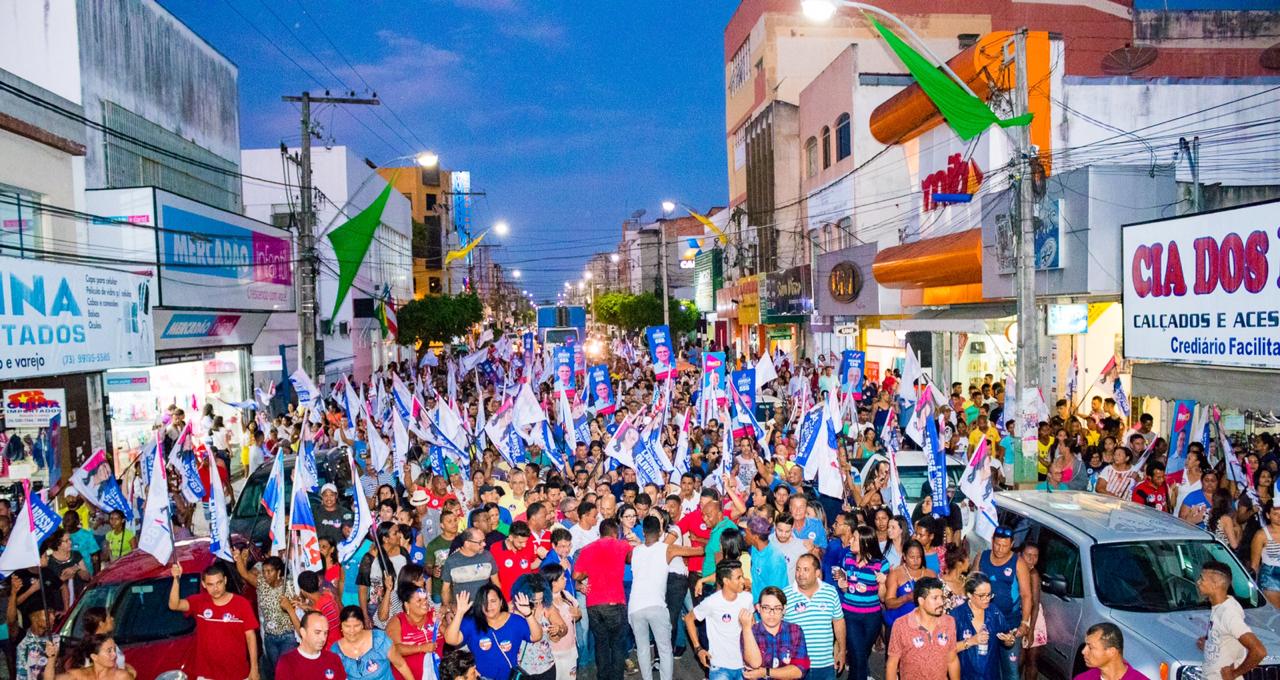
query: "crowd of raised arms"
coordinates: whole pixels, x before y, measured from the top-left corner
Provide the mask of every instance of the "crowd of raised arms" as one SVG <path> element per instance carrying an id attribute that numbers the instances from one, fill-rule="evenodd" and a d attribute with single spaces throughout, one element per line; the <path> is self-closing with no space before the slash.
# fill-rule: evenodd
<path id="1" fill-rule="evenodd" d="M 906 504 L 891 461 L 899 449 L 914 448 L 909 424 L 923 410 L 945 453 L 969 462 L 980 449 L 994 489 L 1009 488 L 1024 444 L 999 379 L 938 387 L 891 369 L 844 390 L 833 356 L 723 356 L 704 372 L 711 348 L 690 344 L 652 361 L 642 339 L 615 338 L 597 365 L 556 372 L 550 353 L 525 353 L 517 336 L 386 367 L 362 382 L 349 377 L 316 387 L 303 375 L 288 411 L 245 418 L 243 444 L 225 436 L 211 408 L 197 415 L 171 405 L 146 455 L 167 462 L 171 531 L 178 542 L 207 530 L 215 485 L 231 504 L 233 456 L 248 470 L 333 455 L 311 498 L 312 525 L 279 521 L 288 533 L 253 545 L 237 536 L 199 576 L 201 591 L 181 597 L 182 566 L 171 563 L 172 589 L 155 604 L 194 618 L 196 643 L 184 669 L 190 678 L 565 679 L 593 666 L 595 678 L 672 679 L 679 666 L 718 680 L 730 678 L 889 680 L 1037 678 L 1037 652 L 1047 643 L 1036 544 L 1016 545 L 1011 526 L 979 531 L 974 502 L 949 483 L 941 494 L 927 483 L 914 507 Z M 1145 413 L 1127 419 L 1112 400 L 1095 397 L 1087 405 L 1061 400 L 1038 423 L 1037 489 L 1089 491 L 1141 503 L 1207 529 L 1250 568 L 1269 603 L 1280 607 L 1280 509 L 1274 504 L 1277 444 L 1269 434 L 1234 443 L 1230 456 L 1194 440 L 1178 458 L 1177 483 L 1165 480 L 1170 447 Z M 6 673 L 18 679 L 134 677 L 105 608 L 80 608 L 75 639 L 61 639 L 54 629 L 98 571 L 138 551 L 147 494 L 142 475 L 131 472 L 119 480 L 136 512 L 106 511 L 69 488 L 53 490 L 62 524 L 42 542 L 40 565 L 8 576 Z M 1228 565 L 1200 564 L 1199 588 L 1232 640 L 1207 640 L 1205 666 L 1233 679 L 1258 664 L 1266 652 L 1232 606 Z M 1144 678 L 1125 663 L 1121 631 L 1110 623 L 1085 622 L 1085 678 Z M 16 508 L 0 502 L 0 534 L 14 536 Z M 194 500 L 180 487 L 197 472 L 205 495 Z M 735 384 L 725 376 L 754 367 L 751 385 Z M 805 431 L 811 412 L 820 432 Z"/>

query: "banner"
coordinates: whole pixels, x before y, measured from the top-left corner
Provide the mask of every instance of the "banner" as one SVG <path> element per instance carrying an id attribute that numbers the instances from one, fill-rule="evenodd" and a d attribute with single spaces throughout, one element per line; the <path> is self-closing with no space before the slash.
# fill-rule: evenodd
<path id="1" fill-rule="evenodd" d="M 740 399 L 746 407 L 754 413 L 755 404 L 756 376 L 756 369 L 751 368 L 733 372 L 731 376 L 733 385 L 737 392 Z"/>
<path id="2" fill-rule="evenodd" d="M 718 395 L 719 405 L 723 406 L 728 390 L 726 380 L 725 352 L 704 352 L 702 368 L 707 388 L 710 394 Z"/>
<path id="3" fill-rule="evenodd" d="M 1174 416 L 1169 439 L 1170 445 L 1166 466 L 1166 478 L 1169 484 L 1179 484 L 1184 474 L 1188 446 L 1190 442 L 1192 418 L 1196 408 L 1196 402 L 1192 400 L 1176 400 L 1174 406 Z M 1145 474 L 1145 470 L 1138 473 Z"/>
<path id="4" fill-rule="evenodd" d="M 124 513 L 127 521 L 132 522 L 133 513 L 114 475 L 104 449 L 98 449 L 85 463 L 72 474 L 70 481 L 83 498 L 98 508 L 105 511 L 119 510 Z"/>
<path id="5" fill-rule="evenodd" d="M 565 392 L 572 398 L 575 394 L 576 390 L 574 361 L 575 349 L 572 345 L 563 345 L 556 348 L 553 355 L 554 377 L 553 389 L 556 393 Z"/>
<path id="6" fill-rule="evenodd" d="M 1275 272 L 1280 271 L 1280 244 L 1270 244 L 1280 220 L 1280 200 L 1246 206 L 1130 225 L 1122 227 L 1124 342 L 1124 358 L 1221 366 L 1280 368 L 1280 340 L 1275 333 L 1280 321 L 1280 289 Z"/>
<path id="7" fill-rule="evenodd" d="M 588 405 L 597 415 L 611 415 L 616 409 L 615 399 L 607 364 L 602 364 L 589 367 L 587 372 L 588 390 Z"/>
<path id="8" fill-rule="evenodd" d="M 657 380 L 663 380 L 675 374 L 675 353 L 668 326 L 661 325 L 657 326 L 649 326 L 646 330 L 646 337 L 652 362 Z"/>
<path id="9" fill-rule="evenodd" d="M 152 317 L 151 281 L 145 277 L 101 267 L 92 268 L 41 260 L 0 257 L 0 327 L 6 330 L 0 334 L 0 380 L 65 373 L 95 372 L 107 369 L 150 365 L 155 362 L 155 338 Z"/>
<path id="10" fill-rule="evenodd" d="M 56 415 L 65 416 L 65 389 L 29 389 L 3 390 L 4 410 L 4 428 L 9 429 L 25 428 L 34 429 L 47 427 L 51 419 Z"/>
<path id="11" fill-rule="evenodd" d="M 946 491 L 947 479 L 945 452 L 940 440 L 935 418 L 929 417 L 926 424 L 926 433 L 925 437 L 928 442 L 929 449 L 926 453 L 928 466 L 928 475 L 933 501 L 933 507 L 932 514 L 942 517 L 949 516 L 949 502 Z"/>
<path id="12" fill-rule="evenodd" d="M 865 367 L 865 352 L 857 350 L 843 350 L 839 373 L 841 394 L 845 396 L 851 396 L 855 399 L 861 400 L 863 387 Z"/>

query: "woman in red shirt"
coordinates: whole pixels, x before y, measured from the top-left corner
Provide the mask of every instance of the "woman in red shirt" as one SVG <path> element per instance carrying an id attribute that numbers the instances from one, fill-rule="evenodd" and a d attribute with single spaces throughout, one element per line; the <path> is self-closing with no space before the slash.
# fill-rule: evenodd
<path id="1" fill-rule="evenodd" d="M 387 634 L 394 644 L 396 649 L 417 678 L 427 678 L 425 671 L 426 665 L 435 663 L 431 657 L 435 654 L 438 628 L 426 590 L 412 583 L 400 583 L 397 594 L 405 610 L 392 618 L 387 627 Z M 397 680 L 416 680 L 413 678 L 404 678 L 399 671 L 393 667 Z"/>

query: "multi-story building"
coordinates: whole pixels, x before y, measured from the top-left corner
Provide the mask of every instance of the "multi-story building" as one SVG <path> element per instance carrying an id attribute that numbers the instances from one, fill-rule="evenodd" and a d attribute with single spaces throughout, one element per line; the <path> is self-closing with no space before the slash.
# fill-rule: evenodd
<path id="1" fill-rule="evenodd" d="M 811 355 L 849 348 L 865 349 L 871 374 L 902 361 L 904 341 L 923 354 L 939 382 L 1012 373 L 1011 184 L 1014 138 L 997 127 L 968 142 L 957 138 L 862 12 L 844 11 L 819 25 L 802 16 L 798 1 L 744 0 L 725 29 L 726 140 L 731 208 L 744 210 L 747 229 L 737 231 L 742 246 L 759 250 L 764 279 L 748 282 L 759 290 L 759 324 L 788 333 Z M 1277 149 L 1267 141 L 1229 132 L 1254 128 L 1277 99 L 1266 92 L 1280 83 L 1273 46 L 1280 13 L 1272 11 L 1168 11 L 1108 2 L 982 0 L 962 7 L 905 1 L 878 3 L 910 26 L 912 35 L 886 22 L 918 49 L 940 56 L 1002 117 L 1009 117 L 1014 87 L 1011 31 L 1027 26 L 1030 136 L 1046 177 L 1035 210 L 1042 263 L 1037 279 L 1042 315 L 1063 312 L 1059 304 L 1089 305 L 1090 334 L 1041 337 L 1041 384 L 1048 394 L 1069 380 L 1065 368 L 1076 354 L 1084 376 L 1114 355 L 1121 314 L 1116 301 L 1122 272 L 1118 244 L 1121 224 L 1190 210 L 1193 176 L 1179 136 L 1211 135 L 1219 158 L 1249 158 L 1249 162 L 1205 161 L 1197 166 L 1204 209 L 1275 196 Z M 814 312 L 792 316 L 773 313 L 806 309 L 786 295 L 774 311 L 770 295 L 798 280 Z M 971 195 L 965 204 L 934 200 L 939 193 Z M 812 264 L 806 275 L 789 269 L 797 263 Z"/>
<path id="2" fill-rule="evenodd" d="M 408 200 L 412 210 L 413 228 L 413 298 L 421 298 L 426 295 L 437 295 L 447 292 L 448 282 L 443 268 L 448 232 L 450 227 L 451 183 L 450 173 L 438 167 L 426 168 L 410 166 L 378 168 L 378 173 Z"/>
<path id="3" fill-rule="evenodd" d="M 351 290 L 337 306 L 339 268 L 332 245 L 326 235 L 374 203 L 388 186 L 380 174 L 368 167 L 359 154 L 344 146 L 312 148 L 312 181 L 321 198 L 314 203 L 318 258 L 317 297 L 325 381 L 333 382 L 343 375 L 354 374 L 358 380 L 366 380 L 373 370 L 401 357 L 404 351 L 382 335 L 375 307 L 378 298 L 405 300 L 413 298 L 412 217 L 409 199 L 398 191 L 391 190 L 370 247 L 361 264 Z M 268 181 L 244 180 L 246 215 L 266 222 L 285 223 L 301 208 L 297 186 L 285 186 L 284 163 L 294 163 L 298 149 L 288 149 L 282 163 L 281 148 L 243 150 L 242 163 L 246 176 Z M 290 366 L 297 366 L 297 319 L 295 314 L 274 314 L 258 340 L 255 353 L 262 355 L 284 354 L 284 361 Z"/>

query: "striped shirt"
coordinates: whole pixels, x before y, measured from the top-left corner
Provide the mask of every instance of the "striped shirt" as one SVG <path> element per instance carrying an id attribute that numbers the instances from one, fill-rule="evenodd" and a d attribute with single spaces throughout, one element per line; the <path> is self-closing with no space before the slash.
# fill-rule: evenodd
<path id="1" fill-rule="evenodd" d="M 825 668 L 834 666 L 834 639 L 833 622 L 843 618 L 839 595 L 834 587 L 827 583 L 819 581 L 817 590 L 812 597 L 805 596 L 794 583 L 787 586 L 783 590 L 787 602 L 784 615 L 784 621 L 798 625 L 803 632 L 808 651 L 811 668 Z"/>
<path id="2" fill-rule="evenodd" d="M 863 564 L 856 555 L 847 554 L 840 565 L 847 576 L 847 590 L 841 593 L 843 610 L 850 613 L 877 613 L 881 611 L 881 603 L 879 597 L 879 585 L 875 574 L 882 573 L 887 574 L 889 570 L 888 563 L 882 559 Z"/>

